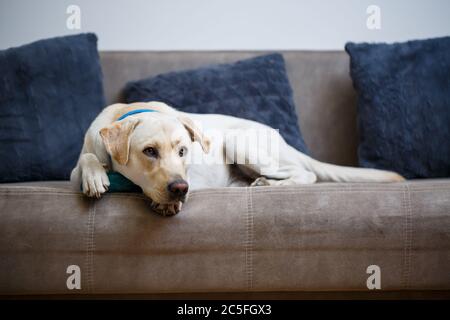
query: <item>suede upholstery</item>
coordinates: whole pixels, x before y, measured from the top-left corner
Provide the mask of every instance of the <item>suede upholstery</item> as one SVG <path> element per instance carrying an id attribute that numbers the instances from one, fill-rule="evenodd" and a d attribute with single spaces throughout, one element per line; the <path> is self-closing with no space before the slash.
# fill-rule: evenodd
<path id="1" fill-rule="evenodd" d="M 450 179 L 425 179 L 392 184 L 348 184 L 326 183 L 302 186 L 210 189 L 192 192 L 189 200 L 178 215 L 168 218 L 159 216 L 151 211 L 143 194 L 109 193 L 99 200 L 87 199 L 80 193 L 71 190 L 68 182 L 37 182 L 0 184 L 0 294 L 88 294 L 140 294 L 230 292 L 366 291 L 376 297 L 378 290 L 368 292 L 366 268 L 370 265 L 381 266 L 381 292 L 392 290 L 450 290 Z M 343 52 L 285 52 L 286 66 L 294 92 L 303 134 L 313 156 L 338 164 L 353 164 L 356 159 L 355 98 L 348 72 L 348 59 Z M 175 52 L 163 53 L 140 52 L 136 53 L 101 53 L 107 99 L 113 103 L 126 81 L 171 70 L 195 67 L 206 63 L 230 61 L 261 54 L 257 52 Z M 78 265 L 81 269 L 81 290 L 67 290 L 68 265 Z"/>
<path id="2" fill-rule="evenodd" d="M 435 290 L 450 289 L 450 210 L 450 180 L 427 180 L 393 184 L 319 184 L 307 186 L 210 189 L 193 192 L 181 213 L 171 218 L 162 217 L 151 211 L 145 196 L 137 194 L 108 194 L 98 201 L 84 198 L 80 193 L 72 191 L 67 183 L 25 183 L 0 185 L 1 225 L 0 294 L 119 294 L 195 292 L 216 292 L 366 290 L 366 267 L 375 264 L 381 267 L 382 290 Z M 81 290 L 67 290 L 66 285 L 66 267 L 73 264 L 81 268 Z"/>

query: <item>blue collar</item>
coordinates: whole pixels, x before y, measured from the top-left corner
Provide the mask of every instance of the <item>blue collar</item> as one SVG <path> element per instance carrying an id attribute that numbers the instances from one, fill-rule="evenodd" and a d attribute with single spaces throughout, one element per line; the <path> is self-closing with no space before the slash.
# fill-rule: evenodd
<path id="1" fill-rule="evenodd" d="M 148 109 L 137 109 L 128 112 L 119 117 L 116 121 L 118 121 L 122 120 L 131 115 L 147 112 L 157 112 L 156 110 Z"/>

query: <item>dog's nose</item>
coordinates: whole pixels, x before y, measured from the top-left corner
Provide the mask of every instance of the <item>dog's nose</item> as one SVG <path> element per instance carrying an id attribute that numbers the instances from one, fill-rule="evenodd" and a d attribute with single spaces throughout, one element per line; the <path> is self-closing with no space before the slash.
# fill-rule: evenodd
<path id="1" fill-rule="evenodd" d="M 179 198 L 180 198 L 186 195 L 189 187 L 187 182 L 186 181 L 182 179 L 178 179 L 178 180 L 173 181 L 168 184 L 168 190 L 172 196 Z"/>

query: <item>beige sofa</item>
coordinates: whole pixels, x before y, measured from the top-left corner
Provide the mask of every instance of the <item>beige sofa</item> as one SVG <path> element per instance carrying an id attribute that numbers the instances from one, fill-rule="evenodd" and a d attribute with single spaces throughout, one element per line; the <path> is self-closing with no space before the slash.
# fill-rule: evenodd
<path id="1" fill-rule="evenodd" d="M 242 297 L 257 297 L 257 293 L 272 293 L 268 297 L 302 297 L 302 293 L 319 292 L 326 297 L 329 292 L 360 292 L 356 297 L 374 297 L 383 293 L 395 292 L 404 297 L 411 292 L 434 293 L 434 297 L 449 297 L 450 283 L 450 179 L 420 180 L 392 184 L 330 183 L 291 187 L 267 187 L 212 189 L 193 192 L 180 214 L 166 219 L 152 212 L 145 197 L 139 194 L 109 194 L 98 200 L 88 199 L 70 189 L 67 181 L 0 184 L 0 295 L 17 295 L 144 295 L 152 297 L 174 294 L 186 297 L 222 293 L 238 294 Z M 283 53 L 295 95 L 302 132 L 313 156 L 320 160 L 343 165 L 357 165 L 356 99 L 349 74 L 349 61 L 345 52 L 323 52 L 289 51 Z M 109 103 L 120 100 L 120 90 L 126 82 L 163 72 L 195 67 L 210 63 L 227 62 L 257 55 L 263 52 L 102 52 L 101 56 L 104 75 L 105 92 Z M 68 290 L 66 270 L 72 264 L 80 267 L 81 289 Z M 367 288 L 367 268 L 372 265 L 379 266 L 381 290 Z"/>

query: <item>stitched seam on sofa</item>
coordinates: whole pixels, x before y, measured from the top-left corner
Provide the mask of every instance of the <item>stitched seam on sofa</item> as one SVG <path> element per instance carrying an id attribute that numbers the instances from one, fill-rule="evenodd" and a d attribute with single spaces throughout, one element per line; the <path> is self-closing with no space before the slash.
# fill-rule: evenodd
<path id="1" fill-rule="evenodd" d="M 6 192 L 1 192 L 0 190 L 0 195 L 2 195 L 21 196 L 25 194 L 30 195 L 50 195 L 75 196 L 79 196 L 84 198 L 89 199 L 88 197 L 83 194 L 79 193 L 69 193 L 47 192 L 20 192 L 16 193 Z M 142 195 L 143 196 L 137 195 L 127 195 L 129 194 L 116 195 L 106 194 L 108 195 L 104 195 L 104 197 L 113 198 L 133 198 L 141 200 L 149 201 L 149 200 L 146 196 Z M 196 195 L 192 195 L 188 198 L 193 199 L 199 197 L 200 197 L 204 194 L 194 194 Z M 221 193 L 212 193 L 209 195 L 216 195 L 222 197 L 224 196 L 224 193 L 220 194 Z M 238 193 L 225 193 L 228 195 L 242 195 L 242 192 Z"/>
<path id="2" fill-rule="evenodd" d="M 380 194 L 384 194 L 389 193 L 398 194 L 402 193 L 402 190 L 347 190 L 318 190 L 314 191 L 308 191 L 286 192 L 273 191 L 269 192 L 256 192 L 256 195 L 260 194 L 285 195 L 291 195 L 312 194 L 348 194 L 369 193 Z"/>
<path id="3" fill-rule="evenodd" d="M 252 187 L 256 193 L 273 192 L 273 191 L 286 193 L 293 192 L 322 192 L 323 190 L 330 191 L 345 191 L 347 192 L 364 190 L 377 191 L 396 191 L 400 192 L 403 191 L 404 187 L 377 187 L 372 186 L 356 187 L 331 186 L 320 186 L 313 184 L 308 187 L 298 185 L 297 187 L 291 188 L 287 188 L 284 186 L 278 186 Z M 438 188 L 442 188 L 442 186 L 438 186 Z M 450 184 L 447 188 L 450 189 Z"/>
<path id="4" fill-rule="evenodd" d="M 324 190 L 331 191 L 337 190 L 354 191 L 362 191 L 366 190 L 375 191 L 379 190 L 384 191 L 404 191 L 404 186 L 395 187 L 384 184 L 383 186 L 374 185 L 368 186 L 367 185 L 361 186 L 334 186 L 328 185 L 323 187 L 316 184 L 306 187 L 299 186 L 293 187 L 280 186 L 276 187 L 251 187 L 257 192 L 320 192 Z M 36 192 L 40 191 L 43 192 L 67 194 L 82 194 L 81 192 L 69 190 L 60 190 L 56 188 L 21 186 L 2 186 L 0 183 L 0 193 L 13 193 L 20 190 L 22 193 L 29 192 Z M 438 183 L 431 185 L 421 186 L 413 184 L 409 185 L 410 189 L 414 191 L 419 191 L 450 190 L 450 179 L 448 183 Z M 206 194 L 223 193 L 224 189 L 226 189 L 225 193 L 232 194 L 240 194 L 243 192 L 235 187 L 227 187 L 223 188 L 214 188 L 214 190 L 198 190 L 192 191 L 191 195 L 198 194 Z M 115 193 L 115 195 L 123 194 L 124 195 L 129 193 Z"/>
<path id="5" fill-rule="evenodd" d="M 247 290 L 251 291 L 253 287 L 253 244 L 254 238 L 253 211 L 253 207 L 252 188 L 247 187 L 247 210 L 245 219 L 246 225 L 246 237 L 244 246 L 245 248 L 245 260 L 246 286 Z"/>
<path id="6" fill-rule="evenodd" d="M 96 202 L 93 198 L 90 202 L 90 207 L 88 220 L 87 225 L 86 244 L 86 248 L 85 265 L 87 277 L 87 288 L 88 292 L 93 292 L 94 284 L 94 262 L 95 240 L 94 234 L 95 232 L 95 222 L 96 206 Z"/>
<path id="7" fill-rule="evenodd" d="M 13 196 L 30 195 L 53 195 L 72 196 L 76 196 L 85 197 L 85 195 L 84 194 L 72 193 L 67 193 L 49 192 L 35 192 L 37 191 L 29 192 L 19 192 L 15 193 L 9 192 L 1 192 L 0 190 L 0 195 L 9 195 Z"/>
<path id="8" fill-rule="evenodd" d="M 272 188 L 280 188 L 278 187 L 274 187 L 267 190 L 254 190 L 254 193 L 258 194 L 259 193 L 288 194 L 313 193 L 317 193 L 332 192 L 336 193 L 369 192 L 376 192 L 380 193 L 393 192 L 400 193 L 404 191 L 404 187 L 396 189 L 371 188 L 363 189 L 353 189 L 343 190 L 342 188 L 330 189 L 332 188 L 320 189 L 312 189 L 308 190 L 304 189 L 287 189 L 277 190 Z M 196 192 L 189 195 L 191 196 L 212 195 L 216 194 L 222 196 L 228 194 L 242 194 L 242 192 L 231 192 L 227 190 L 216 190 L 214 191 L 192 191 Z M 450 187 L 444 188 L 439 186 L 435 188 L 419 189 L 413 189 L 413 191 L 437 191 L 435 190 L 444 191 L 450 191 Z M 225 186 L 223 189 L 227 189 Z M 253 189 L 255 187 L 250 187 Z"/>
<path id="9" fill-rule="evenodd" d="M 308 193 L 306 194 L 323 193 L 350 193 L 365 192 L 382 193 L 393 192 L 398 193 L 403 192 L 403 190 L 375 189 L 343 190 L 336 189 L 306 190 L 300 190 L 284 191 L 271 189 L 266 191 L 258 191 L 255 193 L 260 194 L 266 193 L 275 194 L 301 194 Z M 65 195 L 74 195 L 86 197 L 83 193 L 74 192 L 67 192 L 33 191 L 24 191 L 26 190 L 12 192 L 0 190 L 0 195 L 12 195 L 35 194 Z M 243 192 L 216 191 L 212 192 L 208 192 L 194 193 L 189 196 L 192 197 L 200 197 L 203 195 L 216 195 L 220 196 L 229 195 L 241 195 Z M 147 198 L 143 195 L 133 195 L 124 193 L 122 194 L 107 194 L 103 196 L 112 197 L 125 197 L 132 198 L 130 197 L 145 199 Z M 450 188 L 442 188 L 438 188 L 422 189 L 412 189 L 413 192 L 422 192 L 443 191 L 450 192 Z"/>
<path id="10" fill-rule="evenodd" d="M 403 256 L 402 267 L 402 279 L 401 281 L 402 287 L 406 289 L 409 288 L 410 281 L 411 263 L 412 239 L 412 214 L 411 205 L 410 190 L 408 186 L 409 185 L 405 185 L 403 195 L 403 199 L 404 223 L 403 229 L 404 235 Z"/>
<path id="11" fill-rule="evenodd" d="M 277 189 L 281 189 L 285 191 L 293 191 L 313 189 L 319 190 L 320 189 L 341 190 L 343 189 L 348 190 L 371 189 L 378 190 L 376 189 L 387 190 L 403 190 L 403 186 L 395 186 L 383 184 L 382 186 L 378 185 L 357 185 L 347 186 L 340 184 L 339 186 L 327 184 L 326 186 L 322 186 L 318 184 L 311 184 L 313 185 L 304 186 L 298 185 L 294 187 L 283 186 L 271 187 L 263 186 L 265 187 L 256 187 L 258 186 L 251 187 L 257 191 L 263 191 Z M 47 187 L 17 186 L 2 186 L 0 183 L 0 190 L 4 189 L 9 190 L 19 189 L 28 190 L 34 190 L 49 191 L 65 193 L 81 193 L 81 192 L 64 188 L 64 190 L 60 190 L 63 188 Z M 214 190 L 208 190 L 202 189 L 194 191 L 194 193 L 217 192 L 223 189 L 227 189 L 227 192 L 234 193 L 239 193 L 242 191 L 238 189 L 243 187 L 225 187 L 223 188 L 210 188 Z M 443 184 L 445 186 L 450 187 L 450 180 L 449 183 L 444 183 L 432 185 L 420 186 L 413 186 L 413 189 L 430 188 L 432 189 L 437 187 L 441 188 Z"/>
<path id="12" fill-rule="evenodd" d="M 255 192 L 258 193 L 264 193 L 285 194 L 292 194 L 313 193 L 328 193 L 326 192 L 333 193 L 349 193 L 368 192 L 381 193 L 394 192 L 399 193 L 403 192 L 403 189 L 393 190 L 387 190 L 367 189 L 353 190 L 331 189 L 333 190 L 327 189 L 319 189 L 317 190 L 306 190 L 288 191 L 290 192 L 275 190 L 261 191 Z"/>
<path id="13" fill-rule="evenodd" d="M 281 191 L 272 189 L 265 191 L 259 190 L 255 193 L 260 194 L 267 193 L 275 195 L 309 194 L 336 193 L 356 193 L 360 192 L 367 193 L 388 193 L 393 192 L 397 193 L 404 192 L 401 190 L 395 190 L 391 189 L 381 190 L 369 189 L 349 190 L 329 189 L 325 190 L 321 189 L 304 191 L 304 190 Z M 0 190 L 0 195 L 5 195 L 20 196 L 25 194 L 38 195 L 53 195 L 76 196 L 85 197 L 84 194 L 76 192 L 52 192 L 40 191 L 42 192 L 34 191 L 17 191 L 13 192 Z M 242 195 L 242 192 L 232 192 L 226 191 L 224 192 L 218 191 L 212 192 L 202 192 L 189 195 L 191 199 L 205 195 L 217 195 L 222 197 L 228 195 Z M 117 195 L 108 194 L 104 196 L 119 198 L 134 198 L 144 200 L 149 200 L 144 195 L 140 196 L 136 195 L 136 196 L 123 193 L 122 195 L 115 194 Z M 450 188 L 443 188 L 420 189 L 413 189 L 413 192 L 449 191 L 450 193 Z"/>
<path id="14" fill-rule="evenodd" d="M 408 206 L 407 206 L 409 222 L 409 240 L 408 247 L 409 245 L 408 260 L 408 265 L 407 284 L 407 288 L 410 288 L 411 284 L 411 277 L 413 265 L 412 264 L 413 256 L 414 252 L 413 248 L 414 232 L 413 217 L 411 195 L 411 191 L 408 183 L 405 186 L 407 190 L 407 202 Z"/>
<path id="15" fill-rule="evenodd" d="M 406 242 L 405 240 L 406 238 L 405 221 L 403 221 L 402 231 L 403 235 L 403 242 L 402 246 L 403 248 L 402 252 L 401 271 L 401 286 L 405 288 L 405 278 L 406 254 L 405 256 L 406 248 Z M 406 197 L 405 190 L 403 190 L 402 201 L 402 206 L 403 216 L 406 216 Z"/>
<path id="16" fill-rule="evenodd" d="M 332 194 L 342 194 L 365 193 L 371 193 L 378 194 L 393 193 L 395 192 L 391 190 L 385 191 L 363 190 L 354 191 L 332 190 L 301 191 L 293 192 L 281 192 L 272 190 L 274 191 L 268 192 L 257 192 L 260 194 L 269 194 L 274 196 L 287 195 L 296 195 L 305 194 L 309 195 Z M 41 192 L 19 192 L 21 193 L 0 192 L 0 195 L 18 196 L 29 195 L 44 195 L 67 196 L 74 196 L 85 197 L 85 194 L 71 193 L 63 193 Z M 233 193 L 219 193 L 216 192 L 212 193 L 204 193 L 192 195 L 190 197 L 191 200 L 195 200 L 197 198 L 202 198 L 202 196 L 212 196 L 216 195 L 220 197 L 236 195 L 242 195 L 242 193 L 237 194 Z M 105 195 L 106 197 L 111 198 L 137 199 L 138 200 L 149 201 L 149 199 L 144 196 L 132 195 L 122 194 L 124 195 Z M 401 191 L 396 191 L 395 193 L 399 193 Z"/>

